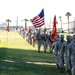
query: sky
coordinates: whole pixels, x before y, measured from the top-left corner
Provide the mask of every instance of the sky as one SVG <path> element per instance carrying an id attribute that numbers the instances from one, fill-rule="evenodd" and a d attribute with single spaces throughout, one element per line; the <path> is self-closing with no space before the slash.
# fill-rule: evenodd
<path id="1" fill-rule="evenodd" d="M 22 25 L 24 25 L 24 21 L 22 20 L 27 19 L 31 19 L 39 14 L 42 9 L 44 8 L 45 20 L 46 24 L 50 24 L 50 20 L 52 22 L 55 14 L 57 18 L 58 23 L 59 21 L 59 16 L 63 17 L 62 18 L 62 22 L 67 22 L 67 17 L 65 16 L 66 12 L 69 12 L 73 15 L 71 16 L 70 17 L 70 21 L 73 21 L 75 16 L 75 9 L 74 11 L 75 7 L 75 1 L 73 0 L 0 0 L 0 22 L 4 22 L 6 19 L 10 19 L 12 21 L 11 24 L 12 25 L 16 25 L 16 20 L 18 15 L 18 19 L 19 23 L 17 24 Z"/>

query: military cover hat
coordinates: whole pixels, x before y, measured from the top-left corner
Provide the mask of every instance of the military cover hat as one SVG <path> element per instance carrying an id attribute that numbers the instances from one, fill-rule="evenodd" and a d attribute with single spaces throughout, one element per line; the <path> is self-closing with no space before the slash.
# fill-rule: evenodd
<path id="1" fill-rule="evenodd" d="M 64 35 L 60 35 L 61 38 L 64 38 Z"/>
<path id="2" fill-rule="evenodd" d="M 71 38 L 71 36 L 69 35 L 67 35 L 66 38 Z"/>
<path id="3" fill-rule="evenodd" d="M 73 38 L 75 38 L 75 35 L 73 35 Z"/>

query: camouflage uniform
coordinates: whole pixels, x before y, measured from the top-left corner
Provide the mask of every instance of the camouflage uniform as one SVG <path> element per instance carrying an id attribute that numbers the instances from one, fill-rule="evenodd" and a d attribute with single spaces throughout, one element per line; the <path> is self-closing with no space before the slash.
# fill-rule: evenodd
<path id="1" fill-rule="evenodd" d="M 47 40 L 46 38 L 47 46 L 48 48 L 49 46 L 49 50 L 51 53 L 51 45 L 50 40 L 51 42 L 51 37 L 48 33 L 47 36 Z"/>
<path id="2" fill-rule="evenodd" d="M 60 68 L 60 72 L 63 72 L 64 64 L 64 58 L 61 59 L 60 55 L 60 51 L 63 43 L 64 41 L 64 37 L 65 36 L 61 35 L 60 39 L 56 44 L 55 49 L 55 53 L 56 65 Z"/>
<path id="3" fill-rule="evenodd" d="M 42 34 L 43 43 L 44 49 L 45 54 L 46 53 L 47 45 L 47 37 L 48 39 L 47 35 L 48 36 L 44 30 L 44 34 Z"/>
<path id="4" fill-rule="evenodd" d="M 30 44 L 31 46 L 32 44 L 32 33 L 30 31 L 28 34 L 28 41 Z"/>
<path id="5" fill-rule="evenodd" d="M 54 41 L 52 45 L 51 51 L 53 54 L 53 49 L 54 49 L 57 42 L 57 41 L 61 40 L 60 39 L 59 35 L 57 35 L 54 40 Z M 55 50 L 54 53 L 55 55 Z"/>
<path id="6" fill-rule="evenodd" d="M 42 42 L 42 36 L 40 31 L 39 31 L 36 36 L 37 41 L 38 45 L 38 52 L 40 52 L 40 50 Z"/>
<path id="7" fill-rule="evenodd" d="M 33 45 L 33 47 L 35 47 L 36 41 L 36 34 L 35 31 L 32 35 Z"/>
<path id="8" fill-rule="evenodd" d="M 69 48 L 68 50 L 69 46 L 70 42 L 71 44 L 71 36 L 68 35 L 66 39 L 68 40 L 64 42 L 60 51 L 60 56 L 62 59 L 63 57 L 66 65 L 66 70 L 68 75 L 70 75 L 71 71 L 71 66 L 69 60 L 68 52 Z"/>
<path id="9" fill-rule="evenodd" d="M 69 48 L 69 61 L 71 61 L 71 66 L 72 64 L 71 68 L 72 66 L 72 75 L 75 75 L 75 35 L 73 35 L 73 41 L 70 43 Z"/>
<path id="10" fill-rule="evenodd" d="M 48 37 L 48 41 L 49 49 L 50 53 L 52 53 L 51 48 L 52 48 L 51 39 L 52 41 L 51 32 L 49 32 Z"/>

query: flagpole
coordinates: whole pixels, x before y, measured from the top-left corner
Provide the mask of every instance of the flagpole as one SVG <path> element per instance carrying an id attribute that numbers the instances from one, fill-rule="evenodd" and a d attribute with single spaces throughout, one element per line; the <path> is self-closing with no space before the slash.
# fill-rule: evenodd
<path id="1" fill-rule="evenodd" d="M 44 11 L 45 12 L 43 7 L 42 11 L 43 9 L 43 13 L 44 17 L 43 15 L 44 19 L 44 30 L 46 28 L 45 17 Z"/>
<path id="2" fill-rule="evenodd" d="M 46 24 L 44 24 L 44 28 L 46 28 Z"/>

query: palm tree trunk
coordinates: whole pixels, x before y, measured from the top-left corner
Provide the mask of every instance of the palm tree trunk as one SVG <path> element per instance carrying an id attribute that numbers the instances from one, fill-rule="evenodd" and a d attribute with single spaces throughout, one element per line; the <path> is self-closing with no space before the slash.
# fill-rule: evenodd
<path id="1" fill-rule="evenodd" d="M 25 31 L 27 28 L 27 23 L 25 21 Z"/>
<path id="2" fill-rule="evenodd" d="M 69 32 L 69 15 L 68 17 L 68 34 Z"/>
<path id="3" fill-rule="evenodd" d="M 8 33 L 9 31 L 9 21 L 8 23 Z"/>
<path id="4" fill-rule="evenodd" d="M 62 20 L 60 18 L 61 29 L 62 31 Z"/>
<path id="5" fill-rule="evenodd" d="M 61 21 L 61 31 L 62 29 L 62 19 Z"/>

